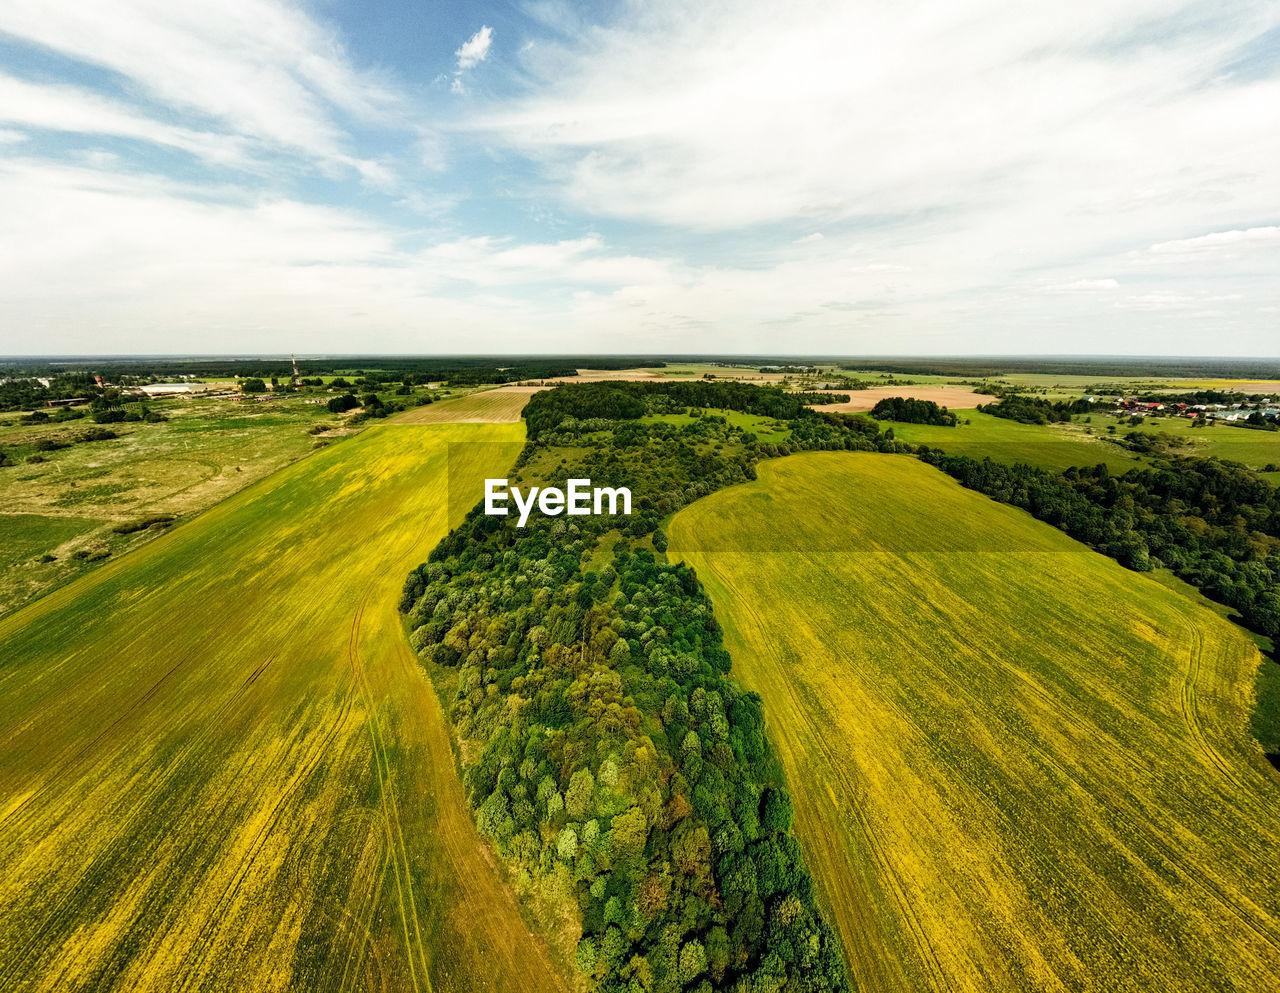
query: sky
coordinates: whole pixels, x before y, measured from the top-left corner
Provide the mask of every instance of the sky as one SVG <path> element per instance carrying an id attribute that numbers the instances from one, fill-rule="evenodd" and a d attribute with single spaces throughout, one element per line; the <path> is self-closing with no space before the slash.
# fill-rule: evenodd
<path id="1" fill-rule="evenodd" d="M 0 354 L 250 353 L 1007 354 L 1280 355 L 1280 5 L 1272 0 L 1082 0 L 1054 5 L 971 0 L 516 2 L 292 0 L 5 0 L 0 5 Z"/>

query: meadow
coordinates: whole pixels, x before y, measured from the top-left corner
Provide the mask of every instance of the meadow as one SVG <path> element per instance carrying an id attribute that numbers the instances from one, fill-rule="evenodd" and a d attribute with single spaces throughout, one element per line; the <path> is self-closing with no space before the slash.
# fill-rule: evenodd
<path id="1" fill-rule="evenodd" d="M 962 422 L 956 427 L 883 422 L 883 427 L 892 429 L 897 440 L 919 445 L 928 445 L 951 453 L 980 459 L 986 456 L 1003 463 L 1021 463 L 1052 471 L 1058 471 L 1073 466 L 1092 466 L 1104 462 L 1112 472 L 1122 473 L 1143 463 L 1137 455 L 1103 439 L 1105 432 L 1105 418 L 1095 414 L 1091 425 L 1063 424 L 1041 425 L 1026 424 L 970 410 L 954 410 Z M 1084 427 L 1093 427 L 1094 434 L 1086 434 Z"/>
<path id="2" fill-rule="evenodd" d="M 325 436 L 308 433 L 314 426 L 340 430 L 342 419 L 297 397 L 256 401 L 234 398 L 183 397 L 147 403 L 149 408 L 170 418 L 167 422 L 107 424 L 117 438 L 73 444 L 38 454 L 39 461 L 27 462 L 40 441 L 66 445 L 96 426 L 89 418 L 24 426 L 14 414 L 0 420 L 0 446 L 18 463 L 0 468 L 0 538 L 0 582 L 0 617 L 112 557 L 154 538 L 163 525 L 119 533 L 116 529 L 158 517 L 187 518 L 311 452 Z"/>
<path id="3" fill-rule="evenodd" d="M 1259 472 L 1269 465 L 1280 465 L 1280 431 L 1268 431 L 1232 426 L 1225 422 L 1209 427 L 1193 427 L 1191 420 L 1181 417 L 1145 417 L 1140 425 L 1129 425 L 1128 419 L 1094 415 L 1092 423 L 1096 431 L 1106 431 L 1106 424 L 1116 424 L 1116 434 L 1122 436 L 1132 431 L 1157 436 L 1164 434 L 1184 442 L 1182 446 L 1169 448 L 1170 454 L 1212 457 L 1239 462 Z M 1280 483 L 1280 472 L 1274 470 L 1261 473 L 1273 483 Z"/>
<path id="4" fill-rule="evenodd" d="M 769 732 L 794 790 L 797 830 L 824 906 L 840 933 L 855 982 L 876 992 L 941 990 L 1255 991 L 1280 985 L 1280 892 L 1273 882 L 1280 780 L 1248 733 L 1258 649 L 1239 628 L 1151 577 L 1132 573 L 1016 509 L 998 505 L 911 458 L 873 454 L 814 453 L 761 463 L 758 480 L 715 493 L 681 510 L 670 523 L 668 557 L 695 566 L 723 624 L 736 678 L 762 695 Z"/>
<path id="5" fill-rule="evenodd" d="M 410 649 L 396 608 L 404 578 L 475 501 L 484 477 L 505 473 L 524 442 L 521 425 L 407 425 L 381 423 L 295 463 L 0 621 L 0 950 L 0 989 L 39 991 L 142 989 L 505 991 L 566 989 L 546 944 L 534 936 L 476 831 L 457 775 L 441 706 Z"/>

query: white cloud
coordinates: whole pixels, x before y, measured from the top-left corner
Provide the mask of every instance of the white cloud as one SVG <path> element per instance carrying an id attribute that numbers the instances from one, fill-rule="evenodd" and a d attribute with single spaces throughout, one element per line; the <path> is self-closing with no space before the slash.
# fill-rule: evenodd
<path id="1" fill-rule="evenodd" d="M 198 116 L 214 129 L 337 165 L 347 165 L 346 135 L 334 116 L 337 110 L 370 121 L 385 119 L 397 108 L 397 98 L 377 80 L 353 68 L 336 39 L 295 6 L 274 0 L 227 0 L 214 4 L 171 3 L 160 0 L 122 0 L 109 4 L 81 3 L 74 0 L 8 0 L 0 6 L 0 33 L 116 73 L 138 95 L 168 109 Z"/>
<path id="2" fill-rule="evenodd" d="M 861 273 L 898 273 L 910 271 L 911 267 L 892 263 L 866 263 L 853 266 L 850 271 Z"/>
<path id="3" fill-rule="evenodd" d="M 251 161 L 246 141 L 242 138 L 192 130 L 160 122 L 137 114 L 124 105 L 76 87 L 32 84 L 0 73 L 0 122 L 22 125 L 34 130 L 43 129 L 129 138 L 181 149 L 215 163 L 248 166 Z"/>
<path id="4" fill-rule="evenodd" d="M 1155 255 L 1195 255 L 1214 254 L 1255 247 L 1268 247 L 1280 244 L 1280 226 L 1261 226 L 1242 230 L 1219 231 L 1195 237 L 1162 242 L 1152 245 L 1148 251 Z"/>
<path id="5" fill-rule="evenodd" d="M 1046 287 L 1045 293 L 1066 293 L 1107 291 L 1117 289 L 1119 284 L 1115 278 L 1102 278 L 1100 279 L 1079 279 L 1068 282 L 1056 284 Z"/>
<path id="6" fill-rule="evenodd" d="M 1170 350 L 1275 353 L 1276 261 L 1275 192 L 1280 186 L 1280 78 L 1218 79 L 1239 48 L 1280 23 L 1277 5 L 1245 0 L 1228 16 L 1199 17 L 1189 0 L 1081 0 L 1070 8 L 1009 5 L 1001 0 L 921 0 L 911 6 L 800 0 L 784 9 L 763 0 L 662 0 L 607 6 L 620 19 L 592 27 L 587 10 L 559 0 L 530 0 L 522 8 L 542 26 L 519 51 L 519 75 L 493 72 L 493 30 L 486 24 L 455 51 L 456 66 L 436 79 L 434 104 L 396 95 L 386 77 L 361 70 L 335 35 L 293 0 L 228 0 L 216 5 L 130 0 L 106 5 L 57 0 L 0 2 L 0 36 L 97 67 L 73 84 L 0 76 L 0 215 L 5 217 L 0 328 L 45 347 L 103 340 L 142 350 L 201 348 L 261 349 L 269 329 L 326 348 L 510 350 L 513 340 L 549 350 L 580 350 L 584 334 L 601 350 L 696 350 L 854 352 L 1086 350 Z M 143 142 L 237 169 L 235 188 L 126 173 L 145 159 L 105 139 Z M 292 183 L 299 170 L 342 179 L 346 210 L 300 202 L 298 190 L 338 185 Z M 475 190 L 501 190 L 480 212 L 450 211 Z M 532 216 L 550 233 L 514 239 Z M 482 61 L 494 85 L 468 86 Z M 399 147 L 388 152 L 388 130 L 402 129 Z"/>
<path id="7" fill-rule="evenodd" d="M 457 68 L 461 70 L 468 69 L 473 67 L 486 59 L 490 51 L 492 40 L 492 29 L 487 25 L 482 27 L 461 46 L 455 53 L 457 57 Z"/>
<path id="8" fill-rule="evenodd" d="M 907 13 L 900 5 L 800 0 L 783 11 L 764 0 L 689 5 L 677 0 L 631 5 L 615 24 L 580 29 L 568 42 L 541 44 L 523 64 L 535 84 L 518 100 L 493 105 L 459 125 L 529 157 L 541 170 L 538 195 L 556 195 L 567 210 L 680 233 L 721 234 L 758 266 L 790 258 L 788 251 L 761 261 L 761 239 L 784 243 L 821 229 L 827 241 L 791 247 L 834 260 L 856 239 L 864 249 L 850 265 L 893 264 L 911 272 L 894 274 L 897 308 L 914 308 L 928 326 L 961 336 L 943 347 L 983 349 L 1005 322 L 1078 322 L 1080 349 L 1107 348 L 1117 331 L 1096 318 L 1099 295 L 1119 289 L 1096 280 L 1097 269 L 1125 267 L 1125 288 L 1140 294 L 1148 247 L 1207 231 L 1257 227 L 1274 218 L 1280 168 L 1280 76 L 1222 82 L 1220 70 L 1245 46 L 1280 24 L 1280 6 L 1242 2 L 1229 16 L 1209 16 L 1191 0 L 1084 0 L 1070 7 L 1016 6 L 997 0 L 921 0 Z M 1275 286 L 1258 270 L 1228 288 L 1256 301 Z M 1254 348 L 1275 352 L 1264 327 L 1252 325 Z M 803 324 L 819 342 L 836 343 L 818 323 Z M 931 341 L 922 329 L 910 337 L 926 350 Z"/>

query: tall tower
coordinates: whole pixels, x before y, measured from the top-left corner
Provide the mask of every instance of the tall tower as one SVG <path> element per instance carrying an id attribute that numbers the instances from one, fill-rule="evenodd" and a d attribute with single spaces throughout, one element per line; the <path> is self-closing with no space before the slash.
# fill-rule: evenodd
<path id="1" fill-rule="evenodd" d="M 296 356 L 291 352 L 291 356 L 293 375 L 293 385 L 296 386 L 300 385 L 300 376 L 296 360 Z"/>

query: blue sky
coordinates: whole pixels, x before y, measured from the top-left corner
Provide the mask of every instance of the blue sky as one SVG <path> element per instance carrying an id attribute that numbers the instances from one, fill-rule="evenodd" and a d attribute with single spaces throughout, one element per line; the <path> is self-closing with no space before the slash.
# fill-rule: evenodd
<path id="1" fill-rule="evenodd" d="M 1280 354 L 1280 4 L 1086 0 L 1060 6 L 969 0 L 794 2 L 445 3 L 327 0 L 112 0 L 6 0 L 0 7 L 0 353 L 419 352 L 556 352 Z"/>

